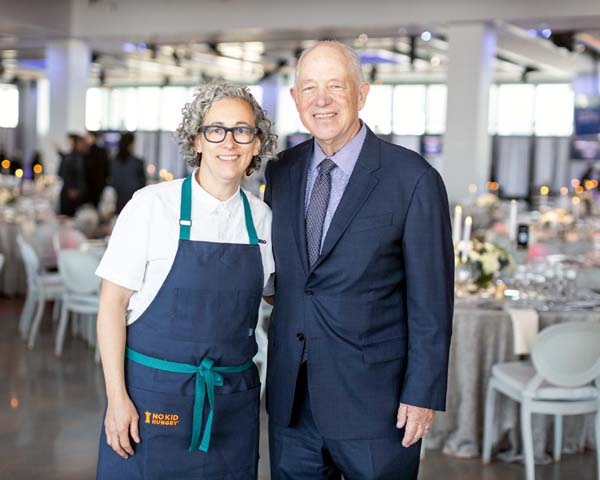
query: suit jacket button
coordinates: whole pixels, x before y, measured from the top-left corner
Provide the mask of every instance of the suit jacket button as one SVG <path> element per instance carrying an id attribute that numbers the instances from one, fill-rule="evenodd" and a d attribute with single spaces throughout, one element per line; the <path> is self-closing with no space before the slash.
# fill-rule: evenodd
<path id="1" fill-rule="evenodd" d="M 304 334 L 300 332 L 299 334 L 298 332 L 296 336 L 297 338 L 300 342 L 304 341 L 305 337 L 305 335 Z"/>
<path id="2" fill-rule="evenodd" d="M 313 291 L 309 289 L 305 290 L 305 295 L 313 295 Z"/>

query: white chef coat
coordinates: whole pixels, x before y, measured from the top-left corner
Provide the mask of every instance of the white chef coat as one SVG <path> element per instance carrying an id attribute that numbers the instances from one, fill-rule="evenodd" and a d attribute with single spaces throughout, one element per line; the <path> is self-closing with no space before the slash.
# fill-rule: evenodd
<path id="1" fill-rule="evenodd" d="M 134 291 L 130 299 L 127 311 L 127 324 L 133 323 L 149 306 L 167 277 L 175 258 L 179 240 L 179 219 L 183 178 L 148 186 L 138 191 L 124 208 L 118 218 L 105 253 L 96 271 L 97 276 Z M 249 240 L 245 222 L 243 203 L 239 190 L 231 197 L 224 201 L 218 200 L 201 187 L 195 179 L 195 170 L 192 185 L 192 222 L 190 240 L 229 243 L 248 244 Z M 271 239 L 271 210 L 266 204 L 244 189 L 247 195 L 258 237 L 264 274 L 265 287 L 274 269 Z M 265 294 L 273 293 L 267 287 Z"/>

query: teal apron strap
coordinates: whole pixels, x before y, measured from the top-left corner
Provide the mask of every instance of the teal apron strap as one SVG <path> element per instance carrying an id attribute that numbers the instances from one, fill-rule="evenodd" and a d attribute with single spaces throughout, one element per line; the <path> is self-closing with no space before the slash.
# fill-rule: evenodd
<path id="1" fill-rule="evenodd" d="M 192 187 L 191 189 L 192 175 L 191 173 L 189 176 L 184 179 L 181 192 L 180 222 L 180 239 L 186 240 L 190 240 L 190 235 L 192 220 L 191 222 Z M 251 211 L 247 197 L 243 190 L 240 187 L 240 191 L 243 202 L 244 210 L 245 222 L 250 244 L 253 245 L 258 245 L 259 241 L 254 224 Z"/>
<path id="2" fill-rule="evenodd" d="M 251 211 L 247 197 L 243 190 L 240 187 L 240 191 L 242 198 L 244 207 L 245 223 L 249 238 L 250 245 L 258 245 L 259 241 L 254 224 Z"/>
<path id="3" fill-rule="evenodd" d="M 126 347 L 126 357 L 130 360 L 142 365 L 159 370 L 177 373 L 195 374 L 195 394 L 193 412 L 193 428 L 191 442 L 189 448 L 190 452 L 197 450 L 208 452 L 212 428 L 215 397 L 214 392 L 215 386 L 222 386 L 224 379 L 221 373 L 239 373 L 248 369 L 253 365 L 253 361 L 249 360 L 242 365 L 234 366 L 214 366 L 214 361 L 209 358 L 205 357 L 199 366 L 188 364 L 168 361 L 145 355 Z M 209 412 L 201 442 L 200 437 L 203 410 L 206 395 L 209 400 Z"/>
<path id="4" fill-rule="evenodd" d="M 179 238 L 183 240 L 190 240 L 191 223 L 191 205 L 192 187 L 191 189 L 192 173 L 189 176 L 185 178 L 182 185 L 181 196 L 180 218 L 179 222 L 180 226 L 180 233 Z"/>

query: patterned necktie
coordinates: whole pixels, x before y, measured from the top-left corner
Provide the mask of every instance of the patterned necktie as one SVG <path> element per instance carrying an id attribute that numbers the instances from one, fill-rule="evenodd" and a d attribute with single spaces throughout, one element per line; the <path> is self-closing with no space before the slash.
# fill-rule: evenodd
<path id="1" fill-rule="evenodd" d="M 308 257 L 311 268 L 316 261 L 320 253 L 323 233 L 323 226 L 329 202 L 331 187 L 331 170 L 337 166 L 330 158 L 326 158 L 318 165 L 319 172 L 311 192 L 309 203 L 306 215 L 306 230 Z"/>

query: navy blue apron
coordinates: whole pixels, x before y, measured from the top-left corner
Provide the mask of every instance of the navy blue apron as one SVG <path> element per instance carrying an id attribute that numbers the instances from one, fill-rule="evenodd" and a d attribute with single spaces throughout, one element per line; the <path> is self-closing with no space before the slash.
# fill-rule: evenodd
<path id="1" fill-rule="evenodd" d="M 263 270 L 259 245 L 248 201 L 244 192 L 240 189 L 250 244 L 230 244 L 189 240 L 191 225 L 191 175 L 183 181 L 181 198 L 180 237 L 177 253 L 167 278 L 151 304 L 137 320 L 127 328 L 127 342 L 125 372 L 127 390 L 139 414 L 140 445 L 132 442 L 135 454 L 127 459 L 120 457 L 106 443 L 104 427 L 101 434 L 97 479 L 157 480 L 168 479 L 257 479 L 260 383 L 257 368 L 251 361 L 257 350 L 254 333 L 263 285 Z"/>

